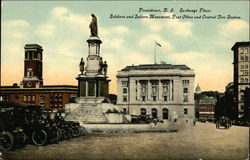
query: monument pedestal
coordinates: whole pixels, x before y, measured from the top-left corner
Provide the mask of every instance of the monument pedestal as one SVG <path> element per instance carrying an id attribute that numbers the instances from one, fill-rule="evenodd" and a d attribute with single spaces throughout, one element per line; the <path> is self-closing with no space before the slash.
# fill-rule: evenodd
<path id="1" fill-rule="evenodd" d="M 98 36 L 92 36 L 87 40 L 89 49 L 87 60 L 87 65 L 85 68 L 86 71 L 84 73 L 84 62 L 80 63 L 82 68 L 81 73 L 76 79 L 78 80 L 78 97 L 75 103 L 66 104 L 66 115 L 65 120 L 78 121 L 82 123 L 107 123 L 108 121 L 103 112 L 102 105 L 104 100 L 108 97 L 109 85 L 110 81 L 106 75 L 107 71 L 107 65 L 106 60 L 103 64 L 102 57 L 98 54 L 100 54 L 100 45 L 102 42 Z"/>

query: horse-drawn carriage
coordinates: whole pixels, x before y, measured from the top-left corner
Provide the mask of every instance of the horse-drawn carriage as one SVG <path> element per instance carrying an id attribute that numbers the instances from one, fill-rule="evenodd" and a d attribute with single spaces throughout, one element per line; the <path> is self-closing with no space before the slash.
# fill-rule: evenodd
<path id="1" fill-rule="evenodd" d="M 228 119 L 230 118 L 222 117 L 216 120 L 216 128 L 218 128 L 218 129 L 222 127 L 226 128 L 224 129 L 229 129 L 230 126 L 231 128 L 231 121 Z"/>

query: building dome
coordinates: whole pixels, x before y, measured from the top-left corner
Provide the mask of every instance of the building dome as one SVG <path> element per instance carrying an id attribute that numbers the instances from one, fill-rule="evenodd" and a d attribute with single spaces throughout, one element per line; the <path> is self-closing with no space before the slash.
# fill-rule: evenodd
<path id="1" fill-rule="evenodd" d="M 198 83 L 195 89 L 195 93 L 201 93 L 201 89 Z"/>

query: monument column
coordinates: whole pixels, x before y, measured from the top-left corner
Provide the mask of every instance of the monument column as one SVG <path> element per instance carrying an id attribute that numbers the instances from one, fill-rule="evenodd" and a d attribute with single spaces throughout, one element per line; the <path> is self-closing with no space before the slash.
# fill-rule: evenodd
<path id="1" fill-rule="evenodd" d="M 81 58 L 80 65 L 79 64 L 80 70 L 81 72 L 76 79 L 78 80 L 78 92 L 79 99 L 89 98 L 93 99 L 90 101 L 96 102 L 95 98 L 96 99 L 103 99 L 108 96 L 108 91 L 109 87 L 108 87 L 110 80 L 108 80 L 107 71 L 107 69 L 108 65 L 106 61 L 103 61 L 103 59 L 100 55 L 100 46 L 102 42 L 98 37 L 97 18 L 92 13 L 92 21 L 89 27 L 90 29 L 91 34 L 88 40 L 87 39 L 88 47 L 88 54 L 86 62 L 86 68 L 83 58 Z"/>

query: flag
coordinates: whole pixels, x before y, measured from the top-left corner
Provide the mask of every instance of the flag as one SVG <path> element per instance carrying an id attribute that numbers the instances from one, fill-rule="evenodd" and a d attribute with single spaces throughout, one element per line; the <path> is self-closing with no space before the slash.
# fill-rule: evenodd
<path id="1" fill-rule="evenodd" d="M 159 43 L 155 41 L 156 45 L 159 45 L 157 46 L 161 47 L 161 43 L 160 45 Z"/>

